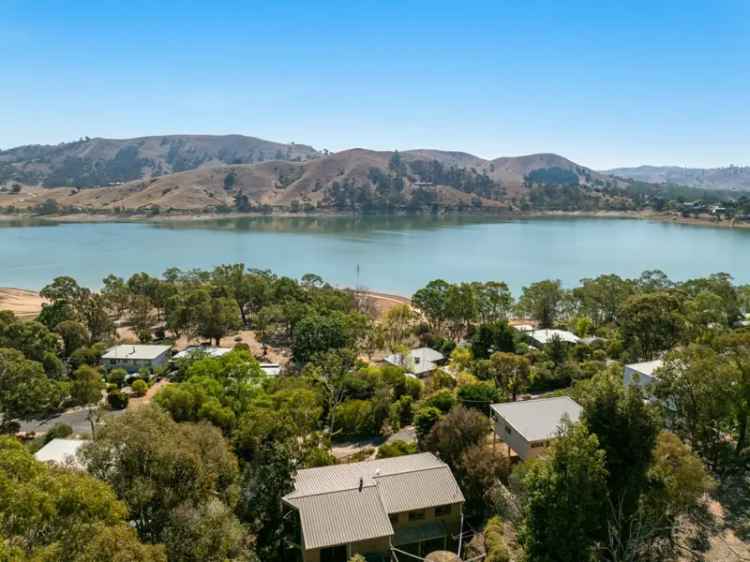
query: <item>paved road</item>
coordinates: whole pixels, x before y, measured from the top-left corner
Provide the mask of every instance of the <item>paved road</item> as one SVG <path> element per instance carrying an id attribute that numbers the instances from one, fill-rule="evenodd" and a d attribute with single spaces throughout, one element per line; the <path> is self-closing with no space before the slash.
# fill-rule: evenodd
<path id="1" fill-rule="evenodd" d="M 90 423 L 87 419 L 87 410 L 83 409 L 74 409 L 63 413 L 48 420 L 44 421 L 34 421 L 21 423 L 20 432 L 30 432 L 43 433 L 48 431 L 57 423 L 64 423 L 72 427 L 74 434 L 91 433 Z M 113 411 L 103 410 L 101 416 L 102 420 L 107 418 L 121 415 L 126 410 Z"/>

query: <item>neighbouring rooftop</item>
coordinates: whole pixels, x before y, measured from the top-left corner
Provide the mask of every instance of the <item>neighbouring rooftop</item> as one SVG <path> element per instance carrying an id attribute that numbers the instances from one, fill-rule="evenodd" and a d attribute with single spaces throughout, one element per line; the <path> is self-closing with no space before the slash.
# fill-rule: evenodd
<path id="1" fill-rule="evenodd" d="M 528 442 L 535 442 L 556 437 L 562 424 L 562 420 L 567 417 L 573 424 L 579 420 L 582 410 L 581 406 L 568 396 L 545 398 L 523 401 L 494 404 L 491 407 L 494 412 L 501 417 L 518 433 Z"/>
<path id="2" fill-rule="evenodd" d="M 438 351 L 428 347 L 421 347 L 409 351 L 405 359 L 402 354 L 393 354 L 385 357 L 384 361 L 390 364 L 404 368 L 408 371 L 417 375 L 428 373 L 438 368 L 438 363 L 444 359 L 444 355 Z"/>
<path id="3" fill-rule="evenodd" d="M 173 356 L 176 359 L 180 359 L 187 358 L 194 354 L 204 354 L 213 357 L 220 357 L 232 351 L 232 349 L 228 348 L 205 346 L 191 346 Z"/>
<path id="4" fill-rule="evenodd" d="M 121 344 L 110 348 L 101 358 L 111 360 L 115 359 L 132 360 L 154 360 L 170 350 L 172 346 L 164 345 Z"/>
<path id="5" fill-rule="evenodd" d="M 564 342 L 571 343 L 578 343 L 582 340 L 571 332 L 565 330 L 553 329 L 540 329 L 527 332 L 528 336 L 542 345 L 545 345 L 554 339 L 557 338 Z"/>
<path id="6" fill-rule="evenodd" d="M 55 438 L 45 445 L 33 455 L 38 460 L 44 462 L 52 462 L 59 465 L 66 466 L 82 467 L 77 457 L 77 451 L 87 442 L 84 440 Z"/>
<path id="7" fill-rule="evenodd" d="M 636 363 L 630 364 L 625 365 L 626 369 L 636 372 L 640 374 L 650 376 L 648 377 L 653 377 L 656 370 L 663 366 L 664 360 L 658 359 L 656 360 Z"/>

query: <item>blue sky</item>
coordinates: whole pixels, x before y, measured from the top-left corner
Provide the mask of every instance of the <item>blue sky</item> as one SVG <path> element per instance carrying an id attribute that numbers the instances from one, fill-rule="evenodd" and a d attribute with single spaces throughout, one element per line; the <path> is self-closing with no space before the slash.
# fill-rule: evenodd
<path id="1" fill-rule="evenodd" d="M 379 149 L 437 148 L 462 150 L 486 157 L 553 151 L 595 168 L 648 163 L 701 166 L 750 165 L 750 1 L 565 1 L 421 2 L 403 1 L 141 2 L 0 0 L 0 147 L 71 140 L 83 136 L 125 137 L 173 133 L 237 133 L 337 150 L 358 146 Z"/>

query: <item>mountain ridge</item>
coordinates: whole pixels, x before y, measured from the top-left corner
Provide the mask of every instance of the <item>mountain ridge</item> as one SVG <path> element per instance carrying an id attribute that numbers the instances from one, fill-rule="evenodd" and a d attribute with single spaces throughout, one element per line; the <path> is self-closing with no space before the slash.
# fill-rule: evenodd
<path id="1" fill-rule="evenodd" d="M 644 182 L 659 184 L 677 184 L 691 187 L 709 189 L 743 191 L 750 191 L 750 166 L 731 166 L 712 168 L 705 168 L 674 166 L 643 165 L 639 166 L 614 168 L 600 171 L 605 174 Z"/>

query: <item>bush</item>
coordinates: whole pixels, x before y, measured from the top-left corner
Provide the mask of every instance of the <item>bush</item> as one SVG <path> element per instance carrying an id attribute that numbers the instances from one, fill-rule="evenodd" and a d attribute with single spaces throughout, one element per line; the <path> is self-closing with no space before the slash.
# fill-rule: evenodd
<path id="1" fill-rule="evenodd" d="M 426 437 L 427 437 L 435 424 L 441 418 L 441 411 L 433 406 L 422 406 L 415 412 L 414 419 L 414 423 L 418 439 L 421 444 Z"/>
<path id="2" fill-rule="evenodd" d="M 472 408 L 484 413 L 489 414 L 489 409 L 491 404 L 500 401 L 501 397 L 501 393 L 494 383 L 485 381 L 461 386 L 458 391 L 458 398 L 466 408 Z"/>
<path id="3" fill-rule="evenodd" d="M 141 397 L 145 395 L 148 389 L 146 382 L 141 379 L 137 379 L 131 384 L 131 388 L 133 392 L 136 396 Z"/>
<path id="4" fill-rule="evenodd" d="M 72 435 L 73 431 L 72 427 L 64 423 L 57 423 L 44 435 L 44 443 L 47 444 L 52 440 L 56 438 L 66 438 Z"/>
<path id="5" fill-rule="evenodd" d="M 401 440 L 395 440 L 395 441 L 382 445 L 378 451 L 377 458 L 390 458 L 417 453 L 417 447 L 416 443 L 412 443 Z"/>
<path id="6" fill-rule="evenodd" d="M 120 410 L 124 409 L 128 406 L 129 400 L 128 395 L 124 393 L 120 390 L 114 390 L 109 392 L 107 396 L 107 400 L 109 407 L 113 410 Z"/>
<path id="7" fill-rule="evenodd" d="M 451 390 L 444 389 L 435 393 L 425 400 L 425 405 L 434 407 L 440 410 L 444 414 L 448 412 L 456 405 L 457 401 Z"/>
<path id="8" fill-rule="evenodd" d="M 107 378 L 107 382 L 115 385 L 120 388 L 123 386 L 127 377 L 127 373 L 124 369 L 120 368 L 115 368 L 108 374 Z"/>
<path id="9" fill-rule="evenodd" d="M 369 436 L 377 434 L 379 428 L 375 427 L 375 421 L 372 402 L 365 400 L 348 400 L 336 406 L 335 416 L 336 430 L 341 432 L 343 436 L 348 437 Z"/>
<path id="10" fill-rule="evenodd" d="M 487 555 L 484 562 L 508 562 L 510 557 L 505 540 L 502 519 L 498 516 L 494 516 L 488 521 L 483 533 L 485 541 Z"/>

